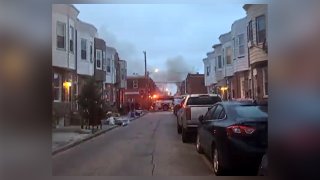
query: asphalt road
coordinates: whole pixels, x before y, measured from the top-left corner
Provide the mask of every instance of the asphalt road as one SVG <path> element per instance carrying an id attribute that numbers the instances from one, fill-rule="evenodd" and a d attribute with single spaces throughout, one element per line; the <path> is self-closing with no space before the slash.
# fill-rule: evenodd
<path id="1" fill-rule="evenodd" d="M 130 123 L 129 126 L 117 128 L 95 138 L 63 152 L 59 153 L 52 157 L 52 174 L 55 176 L 63 176 L 67 175 L 84 176 L 149 176 L 153 175 L 166 176 L 206 176 L 214 174 L 208 161 L 201 155 L 196 152 L 194 144 L 185 144 L 181 142 L 181 136 L 177 134 L 175 116 L 170 112 L 157 112 L 155 113 L 150 113 Z"/>

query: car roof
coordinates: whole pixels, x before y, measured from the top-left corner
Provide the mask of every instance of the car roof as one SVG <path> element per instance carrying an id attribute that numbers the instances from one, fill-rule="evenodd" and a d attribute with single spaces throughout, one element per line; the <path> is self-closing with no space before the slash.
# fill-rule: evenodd
<path id="1" fill-rule="evenodd" d="M 204 96 L 217 97 L 221 97 L 217 94 L 190 94 L 189 97 L 197 97 Z"/>

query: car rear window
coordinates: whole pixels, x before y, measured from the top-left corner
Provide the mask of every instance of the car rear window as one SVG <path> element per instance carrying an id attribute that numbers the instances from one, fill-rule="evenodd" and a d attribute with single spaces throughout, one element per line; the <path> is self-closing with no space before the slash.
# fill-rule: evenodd
<path id="1" fill-rule="evenodd" d="M 218 102 L 221 102 L 221 98 L 217 96 L 200 96 L 198 97 L 190 97 L 188 100 L 187 105 L 212 105 Z"/>
<path id="2" fill-rule="evenodd" d="M 267 107 L 265 106 L 235 106 L 234 109 L 236 113 L 239 117 L 246 118 L 267 118 L 268 116 Z"/>

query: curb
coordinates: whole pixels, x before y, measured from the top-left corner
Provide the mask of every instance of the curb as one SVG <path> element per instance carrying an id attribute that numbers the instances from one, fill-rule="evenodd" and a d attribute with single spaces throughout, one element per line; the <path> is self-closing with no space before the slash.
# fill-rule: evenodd
<path id="1" fill-rule="evenodd" d="M 114 126 L 112 127 L 111 127 L 107 129 L 100 131 L 94 134 L 90 135 L 87 137 L 83 139 L 73 142 L 61 147 L 62 148 L 55 149 L 57 150 L 52 151 L 52 155 L 55 155 L 59 153 L 69 149 L 75 146 L 91 139 L 100 135 L 109 131 L 118 127 L 120 126 Z"/>
<path id="2" fill-rule="evenodd" d="M 114 126 L 109 128 L 98 132 L 94 134 L 90 135 L 87 137 L 83 139 L 73 142 L 61 147 L 62 148 L 55 149 L 57 150 L 52 151 L 52 156 L 53 156 L 59 153 L 67 150 L 77 145 L 94 138 L 95 137 L 96 137 L 109 131 L 116 128 L 120 127 L 122 126 L 118 126 L 116 125 Z M 130 120 L 131 121 L 133 121 L 142 117 L 148 113 L 149 112 L 147 112 L 142 115 L 138 117 L 136 117 Z"/>

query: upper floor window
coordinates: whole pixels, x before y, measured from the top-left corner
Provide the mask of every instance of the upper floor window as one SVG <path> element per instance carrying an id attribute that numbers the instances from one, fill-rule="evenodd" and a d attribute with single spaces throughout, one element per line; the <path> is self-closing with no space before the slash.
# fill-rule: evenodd
<path id="1" fill-rule="evenodd" d="M 265 16 L 263 15 L 261 16 L 256 17 L 256 33 L 257 43 L 263 43 L 265 41 L 266 35 L 266 27 Z"/>
<path id="2" fill-rule="evenodd" d="M 239 50 L 238 55 L 240 55 L 240 56 L 245 54 L 245 43 L 244 34 L 241 34 L 239 35 L 238 36 Z"/>
<path id="3" fill-rule="evenodd" d="M 232 51 L 231 47 L 227 47 L 226 50 L 226 63 L 227 65 L 232 64 Z"/>
<path id="4" fill-rule="evenodd" d="M 56 35 L 57 33 L 57 48 L 61 49 L 65 49 L 66 43 L 65 44 L 66 38 L 66 24 L 58 21 L 57 24 Z"/>
<path id="5" fill-rule="evenodd" d="M 137 80 L 133 80 L 133 88 L 138 88 L 138 81 Z"/>
<path id="6" fill-rule="evenodd" d="M 207 70 L 206 75 L 209 76 L 210 74 L 210 68 L 211 70 L 210 66 L 207 66 Z"/>
<path id="7" fill-rule="evenodd" d="M 102 50 L 98 50 L 97 48 L 96 53 L 96 68 L 102 70 Z"/>
<path id="8" fill-rule="evenodd" d="M 81 39 L 81 59 L 86 60 L 87 58 L 87 40 L 85 39 Z"/>
<path id="9" fill-rule="evenodd" d="M 102 51 L 102 60 L 103 70 L 106 71 L 106 52 L 104 51 Z"/>
<path id="10" fill-rule="evenodd" d="M 73 53 L 74 53 L 74 27 L 72 26 L 70 26 L 69 33 L 69 51 Z"/>
<path id="11" fill-rule="evenodd" d="M 222 55 L 218 56 L 218 68 L 222 68 L 222 57 L 221 56 Z"/>
<path id="12" fill-rule="evenodd" d="M 109 58 L 107 58 L 107 72 L 111 72 L 111 59 Z"/>
<path id="13" fill-rule="evenodd" d="M 251 20 L 248 24 L 247 31 L 248 41 L 251 41 L 252 43 L 253 39 L 253 33 L 252 26 L 252 22 Z"/>
<path id="14" fill-rule="evenodd" d="M 93 60 L 93 42 L 90 42 L 90 61 L 92 64 Z"/>

